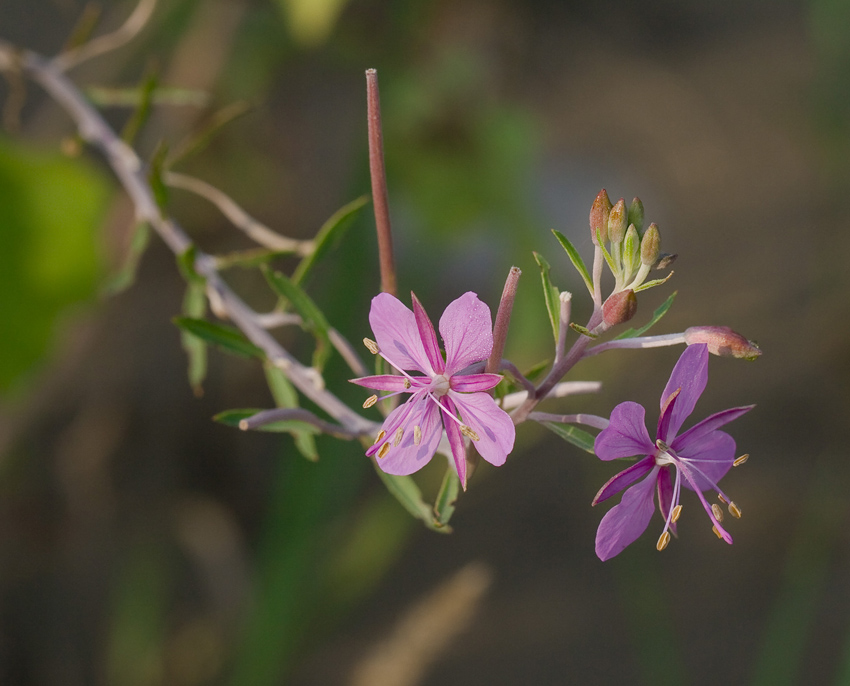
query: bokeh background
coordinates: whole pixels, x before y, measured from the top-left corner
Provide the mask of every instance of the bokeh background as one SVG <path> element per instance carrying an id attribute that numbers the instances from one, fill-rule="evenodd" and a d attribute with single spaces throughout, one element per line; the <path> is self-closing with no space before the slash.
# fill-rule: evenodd
<path id="1" fill-rule="evenodd" d="M 137 140 L 146 158 L 163 139 L 175 145 L 224 107 L 240 101 L 250 106 L 179 169 L 222 188 L 255 216 L 286 235 L 309 238 L 338 207 L 368 191 L 364 69 L 378 68 L 401 292 L 414 289 L 434 317 L 458 294 L 472 289 L 494 307 L 511 264 L 524 270 L 507 355 L 523 369 L 552 354 L 533 249 L 547 256 L 556 286 L 576 292 L 575 319 L 588 315 L 582 284 L 549 231 L 559 228 L 591 259 L 586 213 L 602 186 L 614 198 L 640 196 L 668 251 L 679 253 L 672 282 L 641 296 L 638 322 L 676 289 L 678 300 L 654 332 L 675 332 L 695 324 L 725 324 L 760 342 L 765 354 L 754 364 L 712 357 L 709 386 L 695 414 L 756 402 L 757 406 L 729 429 L 751 460 L 723 482 L 745 514 L 731 525 L 735 546 L 716 541 L 694 497 L 686 500 L 678 538 L 660 555 L 652 532 L 603 565 L 593 553 L 594 531 L 607 506 L 591 509 L 589 501 L 614 470 L 538 427 L 522 426 L 517 449 L 503 468 L 480 467 L 458 506 L 449 537 L 425 530 L 386 494 L 358 445 L 320 438 L 318 464 L 302 459 L 287 436 L 242 433 L 210 421 L 224 408 L 272 406 L 259 364 L 213 352 L 202 398 L 192 394 L 176 326 L 185 288 L 172 257 L 155 236 L 141 258 L 135 285 L 115 296 L 100 293 L 125 256 L 132 236 L 132 208 L 100 158 L 76 151 L 67 117 L 34 86 L 11 77 L 0 87 L 5 126 L 0 150 L 0 684 L 474 685 L 531 684 L 850 684 L 850 582 L 848 483 L 848 306 L 850 102 L 850 4 L 844 0 L 581 2 L 487 0 L 161 0 L 148 26 L 130 45 L 72 71 L 81 87 L 132 87 L 154 71 L 162 84 L 189 90 L 184 102 L 159 105 Z M 353 341 L 368 335 L 367 307 L 379 284 L 372 216 L 367 207 L 307 286 L 333 323 Z M 549 411 L 602 413 L 628 398 L 654 408 L 680 349 L 607 353 L 580 365 L 571 378 L 603 380 L 603 393 L 547 405 Z M 55 55 L 93 5 L 78 0 L 4 0 L 0 5 L 0 38 Z M 205 201 L 174 190 L 169 209 L 204 249 L 215 253 L 249 246 Z M 257 274 L 234 270 L 227 278 L 258 307 L 272 305 Z M 102 1 L 96 33 L 119 26 L 135 3 Z M 329 380 L 352 404 L 362 399 L 337 359 Z M 287 330 L 281 340 L 306 360 L 309 337 Z M 434 493 L 442 471 L 437 465 L 420 476 L 425 492 Z M 109 121 L 122 128 L 132 110 L 110 106 Z"/>

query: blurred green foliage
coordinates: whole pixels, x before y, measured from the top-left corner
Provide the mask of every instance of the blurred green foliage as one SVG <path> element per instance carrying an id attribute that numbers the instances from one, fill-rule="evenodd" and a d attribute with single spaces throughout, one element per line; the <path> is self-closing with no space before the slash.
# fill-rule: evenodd
<path id="1" fill-rule="evenodd" d="M 57 323 L 67 307 L 92 297 L 102 268 L 102 249 L 98 231 L 111 188 L 101 172 L 85 161 L 67 159 L 58 153 L 41 151 L 0 137 L 0 271 L 0 317 L 4 323 L 4 333 L 0 340 L 0 390 L 7 391 L 39 362 L 52 344 L 56 344 Z"/>

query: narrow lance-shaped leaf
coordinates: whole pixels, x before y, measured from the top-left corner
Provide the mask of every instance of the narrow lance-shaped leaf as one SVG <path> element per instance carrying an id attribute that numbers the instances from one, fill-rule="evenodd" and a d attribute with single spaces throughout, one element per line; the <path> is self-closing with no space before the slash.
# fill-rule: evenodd
<path id="1" fill-rule="evenodd" d="M 369 202 L 370 196 L 363 195 L 340 208 L 325 222 L 318 232 L 314 240 L 314 249 L 312 253 L 304 257 L 294 271 L 292 278 L 293 283 L 301 285 L 313 267 L 340 239 L 358 211 Z"/>
<path id="2" fill-rule="evenodd" d="M 263 267 L 262 270 L 268 282 L 274 291 L 289 302 L 302 319 L 302 326 L 313 333 L 316 339 L 316 347 L 313 357 L 313 366 L 318 370 L 322 370 L 331 352 L 329 336 L 329 325 L 324 315 L 303 289 L 280 272 L 274 271 L 267 267 Z"/>
<path id="3" fill-rule="evenodd" d="M 181 343 L 188 356 L 188 380 L 196 397 L 203 396 L 203 389 L 202 385 L 207 371 L 207 346 L 204 340 L 185 331 L 181 331 Z M 206 313 L 207 300 L 203 281 L 189 281 L 183 302 L 183 313 L 188 318 L 201 320 Z"/>
<path id="4" fill-rule="evenodd" d="M 571 425 L 563 424 L 552 422 L 543 422 L 544 425 L 556 434 L 568 442 L 591 454 L 594 454 L 594 436 L 588 432 Z"/>
<path id="5" fill-rule="evenodd" d="M 224 351 L 244 357 L 265 357 L 262 349 L 252 343 L 238 330 L 232 327 L 212 323 L 205 320 L 187 317 L 176 317 L 172 320 L 180 329 L 218 347 Z"/>
<path id="6" fill-rule="evenodd" d="M 147 222 L 139 222 L 134 227 L 127 254 L 123 263 L 115 274 L 109 278 L 103 288 L 103 292 L 107 295 L 114 295 L 124 291 L 134 283 L 138 266 L 142 256 L 150 243 L 151 227 Z"/>
<path id="7" fill-rule="evenodd" d="M 455 510 L 455 505 L 458 497 L 460 486 L 460 482 L 456 472 L 453 467 L 448 466 L 445 473 L 442 483 L 434 504 L 433 512 L 436 525 L 443 528 L 447 526 Z"/>
<path id="8" fill-rule="evenodd" d="M 576 249 L 568 239 L 560 232 L 553 229 L 552 231 L 566 252 L 573 265 L 582 278 L 591 296 L 593 295 L 593 286 L 591 278 L 582 258 Z"/>
<path id="9" fill-rule="evenodd" d="M 640 336 L 647 332 L 653 326 L 665 315 L 670 308 L 678 292 L 674 291 L 654 312 L 649 322 L 642 327 L 636 329 L 632 328 L 625 331 L 613 339 L 614 340 L 629 338 Z"/>
<path id="10" fill-rule="evenodd" d="M 121 138 L 129 145 L 132 145 L 136 137 L 149 118 L 151 110 L 153 95 L 158 84 L 158 74 L 156 68 L 149 68 L 147 71 L 139 88 L 139 102 L 131 117 L 127 122 L 121 134 Z"/>
<path id="11" fill-rule="evenodd" d="M 533 253 L 534 258 L 541 270 L 541 276 L 545 302 L 553 332 L 555 343 L 558 339 L 560 316 L 559 289 L 552 285 L 549 276 L 550 266 L 546 260 L 538 252 Z"/>
<path id="12" fill-rule="evenodd" d="M 295 408 L 299 407 L 297 391 L 282 370 L 267 361 L 264 365 L 264 370 L 269 388 L 278 407 L 285 408 Z M 314 436 L 316 428 L 311 426 L 311 430 L 303 430 L 299 429 L 291 431 L 296 447 L 305 458 L 311 461 L 317 461 L 319 457 Z"/>
<path id="13" fill-rule="evenodd" d="M 163 174 L 166 168 L 166 158 L 168 151 L 167 143 L 163 141 L 156 147 L 149 166 L 148 179 L 158 208 L 163 211 L 167 208 L 169 194 L 167 187 L 163 180 Z"/>
<path id="14" fill-rule="evenodd" d="M 451 533 L 450 527 L 439 526 L 435 523 L 434 514 L 431 506 L 424 501 L 420 490 L 413 479 L 409 476 L 400 476 L 387 474 L 375 464 L 374 465 L 377 473 L 390 493 L 411 515 L 420 520 L 430 529 L 443 533 Z"/>

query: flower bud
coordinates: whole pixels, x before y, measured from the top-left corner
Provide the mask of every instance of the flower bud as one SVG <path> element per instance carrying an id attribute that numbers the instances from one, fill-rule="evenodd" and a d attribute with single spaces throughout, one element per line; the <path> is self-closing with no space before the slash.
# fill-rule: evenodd
<path id="1" fill-rule="evenodd" d="M 641 263 L 640 239 L 635 224 L 630 224 L 624 238 L 623 259 L 624 265 L 628 273 L 636 272 L 639 268 Z"/>
<path id="2" fill-rule="evenodd" d="M 644 218 L 644 208 L 640 198 L 635 197 L 630 205 L 628 209 L 628 223 L 634 225 L 639 234 L 642 231 Z"/>
<path id="3" fill-rule="evenodd" d="M 618 244 L 623 241 L 628 224 L 627 219 L 627 212 L 624 199 L 622 198 L 611 208 L 608 221 L 608 240 L 613 244 Z"/>
<path id="4" fill-rule="evenodd" d="M 603 304 L 602 310 L 605 323 L 612 326 L 629 321 L 635 315 L 637 308 L 637 298 L 633 290 L 629 289 L 612 294 Z"/>
<path id="5" fill-rule="evenodd" d="M 612 205 L 604 187 L 599 193 L 593 203 L 590 213 L 589 219 L 592 241 L 594 245 L 598 245 L 597 234 L 597 229 L 600 231 L 603 244 L 607 239 L 607 234 L 608 220 Z"/>
<path id="6" fill-rule="evenodd" d="M 720 356 L 729 356 L 740 359 L 754 360 L 762 354 L 759 346 L 726 326 L 698 326 L 688 328 L 684 333 L 685 343 L 689 345 L 702 343 L 706 344 L 710 353 Z"/>
<path id="7" fill-rule="evenodd" d="M 660 235 L 656 223 L 651 223 L 641 241 L 641 264 L 649 266 L 654 264 L 660 252 Z"/>

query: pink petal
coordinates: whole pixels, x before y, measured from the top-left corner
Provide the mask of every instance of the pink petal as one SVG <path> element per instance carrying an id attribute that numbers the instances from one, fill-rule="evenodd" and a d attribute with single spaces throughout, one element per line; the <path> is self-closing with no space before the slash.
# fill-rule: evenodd
<path id="1" fill-rule="evenodd" d="M 652 470 L 647 478 L 633 486 L 624 493 L 621 503 L 612 508 L 603 518 L 597 531 L 596 542 L 596 552 L 599 558 L 604 561 L 614 557 L 643 533 L 648 525 L 655 508 L 653 500 L 653 496 L 658 466 Z"/>
<path id="2" fill-rule="evenodd" d="M 735 459 L 736 445 L 734 439 L 728 434 L 722 431 L 714 431 L 690 443 L 684 448 L 677 452 L 679 458 L 689 466 L 697 486 L 701 490 L 716 490 L 718 481 L 729 471 Z M 686 478 L 685 485 L 694 490 L 692 485 Z M 698 475 L 697 470 L 703 474 Z"/>
<path id="3" fill-rule="evenodd" d="M 479 437 L 479 441 L 472 441 L 475 448 L 484 459 L 494 465 L 499 466 L 505 463 L 507 456 L 513 448 L 515 437 L 515 427 L 510 416 L 498 406 L 492 397 L 486 393 L 460 394 L 450 390 L 448 395 L 454 402 L 459 410 L 461 418 Z"/>
<path id="4" fill-rule="evenodd" d="M 482 373 L 479 374 L 455 375 L 451 377 L 451 389 L 456 391 L 465 393 L 487 391 L 496 386 L 502 379 L 502 375 L 494 374 Z"/>
<path id="5" fill-rule="evenodd" d="M 432 376 L 433 371 L 423 346 L 413 312 L 391 294 L 381 293 L 373 298 L 369 318 L 370 324 L 381 352 L 396 367 L 403 370 L 416 370 Z"/>
<path id="6" fill-rule="evenodd" d="M 384 440 L 376 448 L 374 452 L 384 443 L 388 441 L 391 446 L 384 458 L 376 458 L 378 465 L 384 472 L 395 475 L 409 475 L 424 467 L 431 459 L 436 451 L 442 436 L 442 422 L 439 410 L 436 405 L 428 396 L 423 394 L 422 398 L 412 405 L 408 414 L 402 423 L 393 423 L 394 415 L 400 411 L 403 406 L 397 408 L 386 418 L 385 427 L 392 427 L 392 432 L 388 431 Z M 395 432 L 400 426 L 403 430 L 402 439 L 398 446 L 394 445 Z M 421 439 L 418 446 L 415 442 L 414 426 L 419 426 L 421 431 Z"/>
<path id="7" fill-rule="evenodd" d="M 659 469 L 657 481 L 657 490 L 659 509 L 663 520 L 666 521 L 671 509 L 675 504 L 673 501 L 674 488 L 670 478 L 671 471 L 669 467 Z M 676 523 L 671 522 L 670 527 L 671 532 L 676 535 Z"/>
<path id="8" fill-rule="evenodd" d="M 362 377 L 349 380 L 350 382 L 360 386 L 376 390 L 389 391 L 397 392 L 402 391 L 414 392 L 420 388 L 427 386 L 431 379 L 414 377 L 409 380 L 405 377 L 397 375 L 376 375 L 374 376 Z"/>
<path id="9" fill-rule="evenodd" d="M 491 313 L 488 307 L 473 292 L 468 292 L 449 304 L 440 319 L 439 328 L 445 346 L 446 356 L 446 374 L 451 375 L 473 363 L 487 359 L 490 355 L 493 346 Z"/>
<path id="10" fill-rule="evenodd" d="M 703 436 L 736 419 L 751 410 L 756 405 L 751 405 L 725 410 L 714 414 L 695 425 L 675 439 L 671 445 L 674 450 L 678 452 L 684 449 L 691 443 L 699 439 Z"/>
<path id="11" fill-rule="evenodd" d="M 457 422 L 443 415 L 442 420 L 451 449 L 456 469 L 464 492 L 467 487 L 467 473 L 466 452 L 463 437 Z M 450 397 L 444 395 L 439 401 L 451 415 L 456 416 L 456 408 Z"/>
<path id="12" fill-rule="evenodd" d="M 594 446 L 595 453 L 602 460 L 610 460 L 620 458 L 653 454 L 656 448 L 645 427 L 645 411 L 642 406 L 634 402 L 629 401 L 620 404 L 615 407 L 611 414 L 609 426 L 597 435 Z"/>
<path id="13" fill-rule="evenodd" d="M 620 472 L 605 483 L 594 498 L 591 504 L 593 506 L 601 502 L 618 493 L 629 486 L 635 481 L 643 476 L 651 470 L 654 465 L 654 458 L 649 455 Z"/>
<path id="14" fill-rule="evenodd" d="M 417 297 L 411 292 L 414 315 L 420 338 L 432 369 L 438 373 L 443 373 L 445 365 L 439 346 L 432 322 L 425 311 Z"/>
<path id="15" fill-rule="evenodd" d="M 661 398 L 661 408 L 665 407 L 667 398 L 678 389 L 681 389 L 671 412 L 667 429 L 663 434 L 659 431 L 658 437 L 669 444 L 676 436 L 684 420 L 692 413 L 697 401 L 706 387 L 708 375 L 708 350 L 706 344 L 696 344 L 687 347 L 680 357 L 671 374 L 670 378 Z M 664 419 L 664 414 L 659 420 L 659 427 Z"/>

